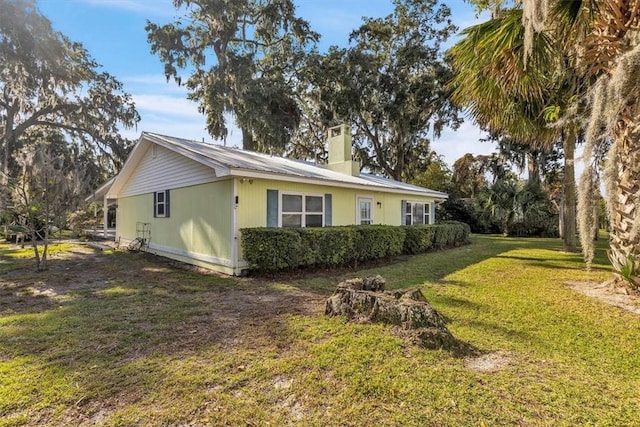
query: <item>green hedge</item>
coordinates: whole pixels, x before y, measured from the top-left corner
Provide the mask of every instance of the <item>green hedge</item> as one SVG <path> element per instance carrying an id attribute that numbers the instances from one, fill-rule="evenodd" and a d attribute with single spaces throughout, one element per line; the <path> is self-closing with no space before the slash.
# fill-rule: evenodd
<path id="1" fill-rule="evenodd" d="M 299 233 L 292 229 L 280 228 L 247 228 L 242 230 L 242 243 L 244 251 L 244 256 L 250 263 L 254 267 L 261 270 L 270 271 L 274 271 L 288 269 L 302 265 L 301 260 L 305 258 L 301 238 Z"/>
<path id="2" fill-rule="evenodd" d="M 457 246 L 461 244 L 467 243 L 470 232 L 470 227 L 464 223 L 453 221 L 448 221 L 436 225 L 433 241 L 433 248 L 438 249 L 444 249 L 444 248 Z"/>
<path id="3" fill-rule="evenodd" d="M 355 260 L 360 261 L 368 261 L 387 257 L 401 255 L 406 234 L 404 227 L 380 225 L 368 225 L 366 226 L 346 226 L 356 231 L 356 236 L 354 244 L 354 252 Z"/>
<path id="4" fill-rule="evenodd" d="M 431 225 L 393 226 L 379 225 L 357 226 L 344 226 L 317 228 L 245 228 L 241 230 L 242 235 L 241 240 L 245 258 L 253 269 L 264 271 L 275 271 L 316 266 L 327 267 L 372 260 L 406 254 L 414 254 L 423 253 L 431 249 L 441 249 L 468 243 L 470 228 L 466 223 L 452 221 L 444 223 Z"/>
<path id="5" fill-rule="evenodd" d="M 435 231 L 438 226 L 426 225 L 416 225 L 414 226 L 406 226 L 406 239 L 405 237 L 403 252 L 407 254 L 416 254 L 423 253 L 429 250 L 433 247 Z"/>

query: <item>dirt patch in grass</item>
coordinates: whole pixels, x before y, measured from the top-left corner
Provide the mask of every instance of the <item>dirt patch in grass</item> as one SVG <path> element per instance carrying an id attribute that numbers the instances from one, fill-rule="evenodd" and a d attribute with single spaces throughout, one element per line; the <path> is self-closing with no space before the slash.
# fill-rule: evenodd
<path id="1" fill-rule="evenodd" d="M 37 313 L 63 305 L 76 299 L 97 298 L 108 300 L 121 297 L 123 304 L 119 307 L 126 308 L 131 304 L 128 300 L 137 298 L 143 307 L 148 300 L 150 314 L 158 310 L 158 316 L 167 316 L 167 327 L 159 331 L 157 324 L 138 313 L 125 313 L 126 320 L 145 319 L 136 325 L 140 330 L 156 337 L 156 344 L 136 352 L 135 357 L 147 355 L 157 351 L 178 350 L 183 353 L 207 345 L 214 344 L 229 348 L 252 343 L 268 343 L 272 346 L 287 345 L 279 337 L 280 324 L 284 322 L 284 315 L 311 315 L 321 313 L 326 296 L 293 287 L 276 288 L 264 280 L 232 278 L 207 270 L 144 253 L 106 253 L 83 246 L 79 246 L 54 258 L 48 271 L 42 272 L 26 269 L 13 270 L 3 275 L 0 288 L 0 313 Z M 181 297 L 187 307 L 188 318 L 178 320 Z"/>
<path id="2" fill-rule="evenodd" d="M 482 373 L 493 373 L 501 371 L 507 368 L 512 361 L 513 357 L 509 352 L 502 351 L 493 352 L 484 354 L 477 356 L 465 358 L 464 364 L 469 369 L 475 372 Z"/>
<path id="3" fill-rule="evenodd" d="M 230 277 L 149 254 L 100 251 L 80 245 L 53 257 L 48 271 L 36 272 L 30 259 L 15 259 L 16 268 L 0 275 L 0 318 L 22 318 L 6 328 L 12 334 L 6 348 L 7 355 L 43 358 L 55 361 L 55 367 L 65 374 L 57 384 L 67 384 L 66 375 L 78 376 L 79 391 L 69 390 L 70 396 L 64 404 L 67 408 L 60 414 L 44 409 L 29 416 L 29 424 L 44 424 L 113 423 L 128 406 L 149 398 L 149 390 L 167 379 L 156 375 L 165 369 L 164 364 L 179 363 L 190 358 L 200 361 L 203 354 L 220 355 L 221 365 L 218 372 L 226 372 L 226 378 L 247 375 L 260 367 L 253 367 L 259 355 L 288 354 L 295 341 L 289 332 L 289 318 L 297 316 L 322 316 L 326 294 L 273 281 Z M 291 378 L 283 376 L 272 384 L 273 392 L 286 395 L 280 406 L 296 419 L 302 403 L 290 397 Z M 38 394 L 25 390 L 24 400 L 41 400 Z M 62 399 L 53 396 L 48 406 L 53 408 Z M 227 355 L 238 355 L 238 361 Z M 4 411 L 0 404 L 0 419 Z"/>
<path id="4" fill-rule="evenodd" d="M 612 305 L 631 312 L 640 315 L 640 296 L 631 292 L 624 286 L 617 283 L 613 279 L 602 283 L 594 282 L 565 282 L 572 289 L 583 294 L 597 299 L 607 304 Z"/>

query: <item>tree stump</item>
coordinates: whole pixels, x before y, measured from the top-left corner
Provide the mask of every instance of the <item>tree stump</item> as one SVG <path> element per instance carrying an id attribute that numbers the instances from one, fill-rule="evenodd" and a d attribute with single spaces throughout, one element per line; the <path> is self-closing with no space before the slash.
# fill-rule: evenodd
<path id="1" fill-rule="evenodd" d="M 441 348 L 452 349 L 458 345 L 457 341 L 448 330 L 444 318 L 428 303 L 419 289 L 415 288 L 403 290 L 385 291 L 385 279 L 378 275 L 365 278 L 352 279 L 341 282 L 332 296 L 326 301 L 325 314 L 329 316 L 345 315 L 349 320 L 364 323 L 383 323 L 395 326 L 397 334 L 411 342 L 430 349 L 436 349 Z"/>

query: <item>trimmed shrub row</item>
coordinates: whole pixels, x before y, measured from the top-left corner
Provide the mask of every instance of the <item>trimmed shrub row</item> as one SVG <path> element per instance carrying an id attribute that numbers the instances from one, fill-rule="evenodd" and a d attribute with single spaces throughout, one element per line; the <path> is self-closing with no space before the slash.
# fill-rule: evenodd
<path id="1" fill-rule="evenodd" d="M 441 249 L 468 243 L 470 229 L 467 224 L 453 221 L 446 223 L 431 225 L 401 226 L 374 225 L 364 226 L 343 226 L 315 228 L 245 228 L 241 230 L 242 235 L 241 239 L 245 258 L 253 269 L 264 271 L 274 271 L 304 267 L 319 266 L 325 267 L 372 260 L 404 254 L 414 254 L 423 253 L 431 249 Z"/>

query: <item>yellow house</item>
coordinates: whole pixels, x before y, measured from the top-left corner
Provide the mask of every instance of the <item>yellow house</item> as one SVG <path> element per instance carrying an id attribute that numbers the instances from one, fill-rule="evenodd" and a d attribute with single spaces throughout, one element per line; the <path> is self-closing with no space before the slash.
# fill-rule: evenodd
<path id="1" fill-rule="evenodd" d="M 335 225 L 378 224 L 396 225 L 434 223 L 435 202 L 447 199 L 447 194 L 361 172 L 359 164 L 352 160 L 350 128 L 343 125 L 331 129 L 329 137 L 329 163 L 323 165 L 144 132 L 118 175 L 103 198 L 117 201 L 116 238 L 125 244 L 137 238 L 144 238 L 149 252 L 234 275 L 247 268 L 240 245 L 240 229 L 251 227 L 318 227 Z"/>

